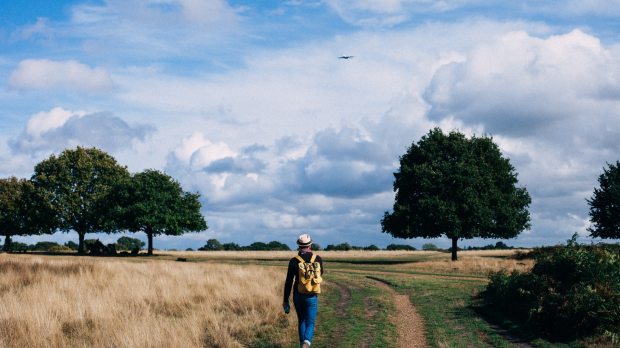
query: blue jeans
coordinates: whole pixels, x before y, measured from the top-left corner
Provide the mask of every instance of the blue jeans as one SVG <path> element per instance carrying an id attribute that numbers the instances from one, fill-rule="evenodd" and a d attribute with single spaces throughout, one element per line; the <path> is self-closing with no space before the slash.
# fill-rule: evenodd
<path id="1" fill-rule="evenodd" d="M 313 337 L 315 320 L 318 310 L 318 295 L 313 295 L 301 294 L 294 292 L 293 296 L 293 300 L 298 319 L 298 326 L 300 345 L 306 340 L 311 343 Z"/>

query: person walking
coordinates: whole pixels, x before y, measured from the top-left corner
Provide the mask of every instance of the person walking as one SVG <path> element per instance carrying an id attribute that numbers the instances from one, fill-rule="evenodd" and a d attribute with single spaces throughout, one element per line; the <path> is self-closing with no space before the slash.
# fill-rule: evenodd
<path id="1" fill-rule="evenodd" d="M 293 301 L 297 315 L 298 321 L 299 342 L 302 348 L 310 348 L 315 329 L 315 321 L 318 310 L 318 296 L 323 273 L 323 263 L 321 257 L 313 253 L 311 248 L 312 244 L 312 238 L 307 234 L 302 234 L 297 238 L 298 251 L 298 255 L 290 259 L 288 266 L 287 274 L 284 286 L 284 295 L 283 308 L 286 313 L 290 311 L 289 299 L 292 286 L 293 292 Z"/>

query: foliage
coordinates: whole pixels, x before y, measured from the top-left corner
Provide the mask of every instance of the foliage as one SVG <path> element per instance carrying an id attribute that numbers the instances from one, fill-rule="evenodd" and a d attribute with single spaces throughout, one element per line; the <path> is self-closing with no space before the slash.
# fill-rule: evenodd
<path id="1" fill-rule="evenodd" d="M 42 241 L 38 242 L 32 246 L 31 250 L 36 251 L 51 251 L 51 249 L 61 247 L 59 246 L 62 246 L 55 242 L 47 241 Z M 65 248 L 66 251 L 70 248 Z"/>
<path id="2" fill-rule="evenodd" d="M 413 238 L 417 237 L 434 238 L 444 235 L 452 240 L 453 251 L 452 260 L 456 260 L 457 239 L 486 238 L 512 238 L 528 227 L 530 218 L 527 208 L 531 201 L 527 189 L 517 187 L 517 173 L 508 159 L 503 157 L 499 148 L 489 136 L 467 138 L 462 133 L 452 132 L 446 135 L 438 128 L 434 128 L 417 143 L 413 143 L 405 154 L 400 157 L 400 169 L 395 174 L 394 189 L 396 195 L 392 213 L 385 212 L 381 222 L 383 232 L 399 238 Z"/>
<path id="3" fill-rule="evenodd" d="M 388 250 L 394 251 L 399 250 L 414 251 L 417 249 L 414 247 L 409 245 L 403 244 L 389 244 L 386 248 L 386 250 Z"/>
<path id="4" fill-rule="evenodd" d="M 52 233 L 54 229 L 54 211 L 50 204 L 44 192 L 36 188 L 29 180 L 12 177 L 5 179 L 0 179 L 0 235 L 5 236 L 4 250 L 7 251 L 11 250 L 11 237 L 17 235 L 31 235 L 47 233 Z"/>
<path id="5" fill-rule="evenodd" d="M 132 232 L 141 231 L 147 233 L 148 243 L 148 255 L 152 255 L 153 247 L 153 237 L 160 234 L 171 235 L 179 235 L 191 231 L 201 231 L 207 229 L 207 225 L 200 211 L 199 194 L 195 193 L 184 192 L 180 184 L 171 177 L 159 171 L 153 170 L 146 170 L 132 176 L 127 180 L 119 181 L 112 194 L 116 203 L 112 210 L 118 225 Z"/>
<path id="6" fill-rule="evenodd" d="M 268 250 L 272 250 L 276 251 L 280 250 L 281 251 L 289 251 L 291 250 L 289 246 L 283 243 L 276 241 L 272 241 L 267 244 Z"/>
<path id="7" fill-rule="evenodd" d="M 592 237 L 609 238 L 620 238 L 620 160 L 614 164 L 610 164 L 608 168 L 599 176 L 598 180 L 600 187 L 594 189 L 593 197 L 587 201 L 590 206 L 590 215 L 592 224 L 589 228 Z"/>
<path id="8" fill-rule="evenodd" d="M 268 243 L 260 242 L 255 242 L 247 246 L 242 247 L 234 243 L 230 243 L 222 244 L 216 239 L 209 239 L 204 247 L 199 248 L 199 250 L 206 251 L 233 250 L 261 251 L 275 251 L 282 250 L 287 251 L 291 249 L 287 245 L 277 241 L 272 241 Z"/>
<path id="9" fill-rule="evenodd" d="M 116 245 L 117 250 L 132 250 L 136 248 L 139 250 L 143 248 L 145 245 L 145 243 L 139 239 L 125 236 L 118 238 Z"/>
<path id="10" fill-rule="evenodd" d="M 204 247 L 198 249 L 200 250 L 205 251 L 217 251 L 224 250 L 224 248 L 222 244 L 216 239 L 209 239 Z"/>
<path id="11" fill-rule="evenodd" d="M 116 220 L 109 216 L 107 207 L 111 205 L 109 194 L 111 187 L 120 181 L 129 176 L 127 169 L 119 165 L 113 157 L 99 149 L 78 147 L 72 150 L 66 149 L 57 157 L 53 155 L 36 165 L 31 179 L 37 188 L 41 188 L 49 195 L 50 201 L 56 212 L 57 228 L 65 232 L 76 231 L 79 237 L 78 252 L 84 253 L 84 238 L 86 233 L 98 232 L 102 231 L 111 232 L 118 230 L 118 226 L 112 223 Z"/>
<path id="12" fill-rule="evenodd" d="M 363 250 L 370 251 L 377 251 L 381 249 L 377 246 L 373 244 L 370 245 L 365 247 L 364 246 Z"/>
<path id="13" fill-rule="evenodd" d="M 584 246 L 576 243 L 576 234 L 564 247 L 547 249 L 548 252 L 536 255 L 536 264 L 530 272 L 518 273 L 497 272 L 491 275 L 489 284 L 481 296 L 487 304 L 507 313 L 516 318 L 527 322 L 542 333 L 554 338 L 563 340 L 605 333 L 620 334 L 620 254 L 617 249 L 607 247 L 603 245 Z"/>
<path id="14" fill-rule="evenodd" d="M 32 246 L 21 242 L 11 242 L 10 245 L 6 246 L 6 240 L 5 243 L 2 247 L 3 251 L 10 252 L 18 252 L 23 253 L 29 250 L 31 250 Z"/>
<path id="15" fill-rule="evenodd" d="M 422 250 L 426 250 L 431 251 L 439 250 L 439 249 L 435 244 L 431 243 L 426 243 L 422 245 Z"/>
<path id="16" fill-rule="evenodd" d="M 331 244 L 327 246 L 324 250 L 327 251 L 348 251 L 353 249 L 347 242 L 335 245 Z"/>
<path id="17" fill-rule="evenodd" d="M 232 242 L 230 243 L 225 243 L 222 245 L 223 249 L 223 250 L 230 251 L 236 251 L 243 250 L 241 249 L 243 248 L 236 243 Z"/>
<path id="18" fill-rule="evenodd" d="M 78 244 L 72 241 L 68 241 L 63 245 L 70 249 L 76 251 L 74 250 L 78 250 Z"/>

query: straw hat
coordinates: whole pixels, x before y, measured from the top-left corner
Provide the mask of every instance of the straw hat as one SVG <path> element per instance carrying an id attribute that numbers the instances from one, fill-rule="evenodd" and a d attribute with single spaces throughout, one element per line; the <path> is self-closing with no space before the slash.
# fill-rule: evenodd
<path id="1" fill-rule="evenodd" d="M 302 234 L 298 237 L 297 241 L 297 245 L 300 247 L 306 247 L 311 245 L 312 244 L 312 240 L 311 237 L 307 234 Z"/>

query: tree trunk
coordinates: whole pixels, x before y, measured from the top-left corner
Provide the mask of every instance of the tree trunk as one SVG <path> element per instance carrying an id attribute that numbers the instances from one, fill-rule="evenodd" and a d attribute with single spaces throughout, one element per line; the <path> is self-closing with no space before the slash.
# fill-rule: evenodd
<path id="1" fill-rule="evenodd" d="M 11 246 L 12 242 L 11 236 L 7 235 L 5 238 L 4 246 L 3 247 L 3 251 L 8 252 L 11 250 Z"/>
<path id="2" fill-rule="evenodd" d="M 78 251 L 78 255 L 84 255 L 85 253 L 85 243 L 84 245 L 85 232 L 82 232 L 78 231 L 79 238 Z"/>
<path id="3" fill-rule="evenodd" d="M 452 243 L 451 256 L 452 254 L 451 260 L 453 261 L 457 261 L 457 245 L 458 237 L 452 237 Z"/>
<path id="4" fill-rule="evenodd" d="M 152 256 L 153 254 L 153 234 L 151 231 L 147 231 L 148 243 L 148 250 L 147 254 L 148 256 Z"/>

